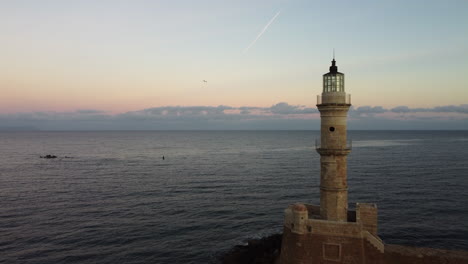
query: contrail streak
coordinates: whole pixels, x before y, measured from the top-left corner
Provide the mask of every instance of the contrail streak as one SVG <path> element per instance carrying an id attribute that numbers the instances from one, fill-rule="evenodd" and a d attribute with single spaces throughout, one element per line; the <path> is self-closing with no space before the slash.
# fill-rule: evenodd
<path id="1" fill-rule="evenodd" d="M 265 26 L 253 41 L 252 41 L 248 47 L 244 49 L 243 53 L 249 52 L 248 51 L 258 40 L 279 15 L 282 12 L 280 11 L 276 13 L 276 14 Z"/>

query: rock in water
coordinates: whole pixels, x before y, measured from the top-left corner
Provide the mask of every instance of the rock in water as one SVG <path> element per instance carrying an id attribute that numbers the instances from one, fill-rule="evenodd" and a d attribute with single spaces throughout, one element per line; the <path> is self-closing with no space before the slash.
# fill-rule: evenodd
<path id="1" fill-rule="evenodd" d="M 222 264 L 274 264 L 279 254 L 281 248 L 282 234 L 276 234 L 260 239 L 254 239 L 248 240 L 248 245 L 244 246 L 242 245 L 238 245 L 228 252 L 226 254 L 222 255 L 220 259 Z"/>
<path id="2" fill-rule="evenodd" d="M 49 154 L 45 156 L 40 156 L 40 158 L 49 159 L 54 159 L 58 157 L 55 155 L 49 155 Z"/>

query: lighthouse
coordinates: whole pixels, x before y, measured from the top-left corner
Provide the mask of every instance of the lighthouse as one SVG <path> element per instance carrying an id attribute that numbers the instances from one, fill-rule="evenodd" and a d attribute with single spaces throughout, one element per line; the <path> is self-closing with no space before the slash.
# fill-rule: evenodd
<path id="1" fill-rule="evenodd" d="M 317 96 L 317 106 L 321 117 L 320 138 L 316 142 L 316 150 L 320 156 L 320 184 L 320 205 L 305 203 L 298 203 L 290 205 L 285 209 L 285 215 L 281 248 L 279 259 L 279 264 L 326 263 L 368 263 L 379 264 L 383 263 L 384 244 L 377 234 L 377 206 L 372 203 L 356 203 L 355 210 L 348 210 L 347 160 L 347 156 L 351 151 L 351 144 L 347 137 L 347 116 L 351 103 L 351 96 L 345 92 L 345 75 L 339 71 L 334 57 L 329 70 L 323 77 L 322 94 Z M 309 200 L 308 196 L 302 199 Z"/>
<path id="2" fill-rule="evenodd" d="M 343 74 L 338 71 L 334 57 L 329 72 L 323 75 L 323 90 L 321 96 L 318 96 L 317 107 L 320 112 L 321 124 L 321 136 L 320 141 L 316 143 L 316 149 L 320 156 L 320 212 L 321 218 L 325 220 L 342 221 L 346 221 L 348 208 L 347 192 L 347 156 L 351 150 L 351 144 L 348 144 L 347 137 L 347 114 L 351 105 L 350 100 L 350 95 L 346 94 L 344 85 L 345 79 Z"/>

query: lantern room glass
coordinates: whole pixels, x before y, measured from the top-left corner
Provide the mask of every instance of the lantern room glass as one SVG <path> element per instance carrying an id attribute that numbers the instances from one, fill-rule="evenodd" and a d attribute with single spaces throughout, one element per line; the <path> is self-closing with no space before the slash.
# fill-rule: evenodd
<path id="1" fill-rule="evenodd" d="M 339 74 L 327 74 L 323 76 L 323 92 L 344 92 L 344 74 L 337 73 Z"/>

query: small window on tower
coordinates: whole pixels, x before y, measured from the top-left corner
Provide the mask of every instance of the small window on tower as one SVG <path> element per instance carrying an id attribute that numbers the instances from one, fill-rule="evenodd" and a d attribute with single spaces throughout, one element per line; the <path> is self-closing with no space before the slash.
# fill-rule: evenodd
<path id="1" fill-rule="evenodd" d="M 330 132 L 334 132 L 335 131 L 335 127 L 330 127 L 329 130 Z"/>

